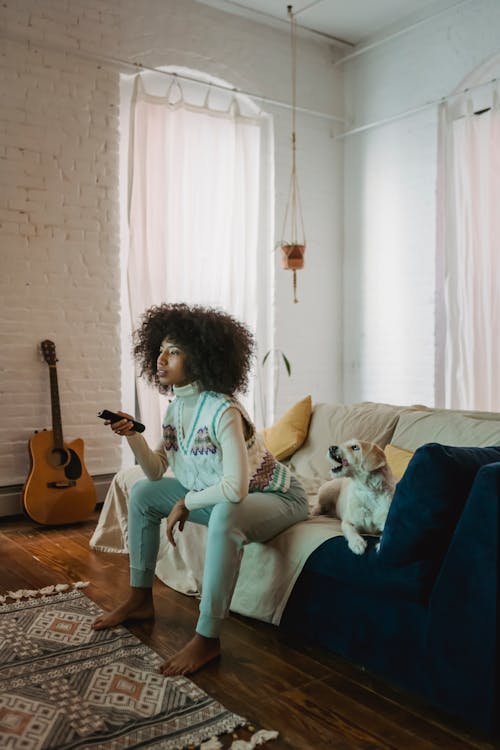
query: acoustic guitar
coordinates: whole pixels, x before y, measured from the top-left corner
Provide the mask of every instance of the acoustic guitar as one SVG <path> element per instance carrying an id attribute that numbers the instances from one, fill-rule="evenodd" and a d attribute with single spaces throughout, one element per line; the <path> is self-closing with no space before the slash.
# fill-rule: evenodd
<path id="1" fill-rule="evenodd" d="M 83 439 L 76 439 L 66 444 L 63 439 L 56 364 L 57 360 L 55 346 L 51 340 L 45 340 L 40 344 L 43 355 L 49 367 L 52 417 L 52 430 L 36 431 L 29 441 L 29 449 L 31 461 L 31 469 L 23 489 L 22 500 L 24 512 L 35 522 L 46 525 L 61 525 L 81 521 L 87 518 L 96 506 L 96 488 L 85 467 L 83 458 L 84 448 Z"/>

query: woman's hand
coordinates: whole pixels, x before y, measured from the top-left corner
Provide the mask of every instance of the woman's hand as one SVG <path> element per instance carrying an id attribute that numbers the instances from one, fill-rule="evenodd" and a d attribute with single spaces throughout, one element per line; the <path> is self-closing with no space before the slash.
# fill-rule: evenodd
<path id="1" fill-rule="evenodd" d="M 168 541 L 175 547 L 176 545 L 173 534 L 176 525 L 179 524 L 179 531 L 182 532 L 186 521 L 189 515 L 189 511 L 185 506 L 183 497 L 174 506 L 167 517 L 166 532 Z"/>
<path id="2" fill-rule="evenodd" d="M 105 424 L 110 425 L 113 432 L 118 435 L 127 437 L 133 435 L 137 434 L 133 427 L 133 421 L 134 417 L 121 411 L 115 412 L 124 418 L 119 421 L 112 422 L 106 419 Z"/>

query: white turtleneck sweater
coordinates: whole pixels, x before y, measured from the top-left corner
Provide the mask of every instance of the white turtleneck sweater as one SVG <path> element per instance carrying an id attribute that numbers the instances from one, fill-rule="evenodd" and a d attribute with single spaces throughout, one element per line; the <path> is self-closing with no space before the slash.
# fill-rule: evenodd
<path id="1" fill-rule="evenodd" d="M 238 409 L 233 406 L 225 411 L 221 417 L 216 435 L 222 449 L 223 477 L 218 483 L 200 491 L 187 491 L 185 498 L 185 506 L 190 510 L 207 507 L 222 502 L 240 502 L 248 493 L 249 470 L 248 463 L 248 454 L 244 437 L 242 417 Z M 160 480 L 167 469 L 168 463 L 162 441 L 153 451 L 141 434 L 136 433 L 127 438 L 130 446 L 138 462 L 149 480 Z M 173 388 L 175 397 L 183 399 L 183 430 L 184 436 L 188 434 L 201 391 L 199 383 L 192 383 L 185 386 Z"/>

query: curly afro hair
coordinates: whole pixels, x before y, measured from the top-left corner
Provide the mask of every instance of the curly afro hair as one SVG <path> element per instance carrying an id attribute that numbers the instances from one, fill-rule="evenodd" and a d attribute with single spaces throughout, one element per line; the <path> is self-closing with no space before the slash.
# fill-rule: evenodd
<path id="1" fill-rule="evenodd" d="M 141 326 L 134 332 L 133 354 L 140 367 L 140 374 L 145 376 L 147 380 L 162 389 L 157 376 L 157 360 L 161 344 L 166 337 L 181 348 L 186 354 L 185 367 L 187 376 L 191 383 L 196 380 L 201 382 L 203 389 L 231 395 L 247 390 L 248 376 L 254 353 L 254 338 L 248 328 L 227 313 L 217 309 L 181 303 L 165 304 L 151 307 L 143 314 Z"/>

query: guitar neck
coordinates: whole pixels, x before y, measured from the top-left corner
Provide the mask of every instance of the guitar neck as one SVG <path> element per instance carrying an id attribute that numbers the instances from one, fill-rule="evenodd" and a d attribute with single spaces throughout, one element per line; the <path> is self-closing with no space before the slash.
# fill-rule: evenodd
<path id="1" fill-rule="evenodd" d="M 63 450 L 63 438 L 61 414 L 60 405 L 58 383 L 56 364 L 49 364 L 51 400 L 52 426 L 54 441 L 54 449 L 58 450 Z"/>

